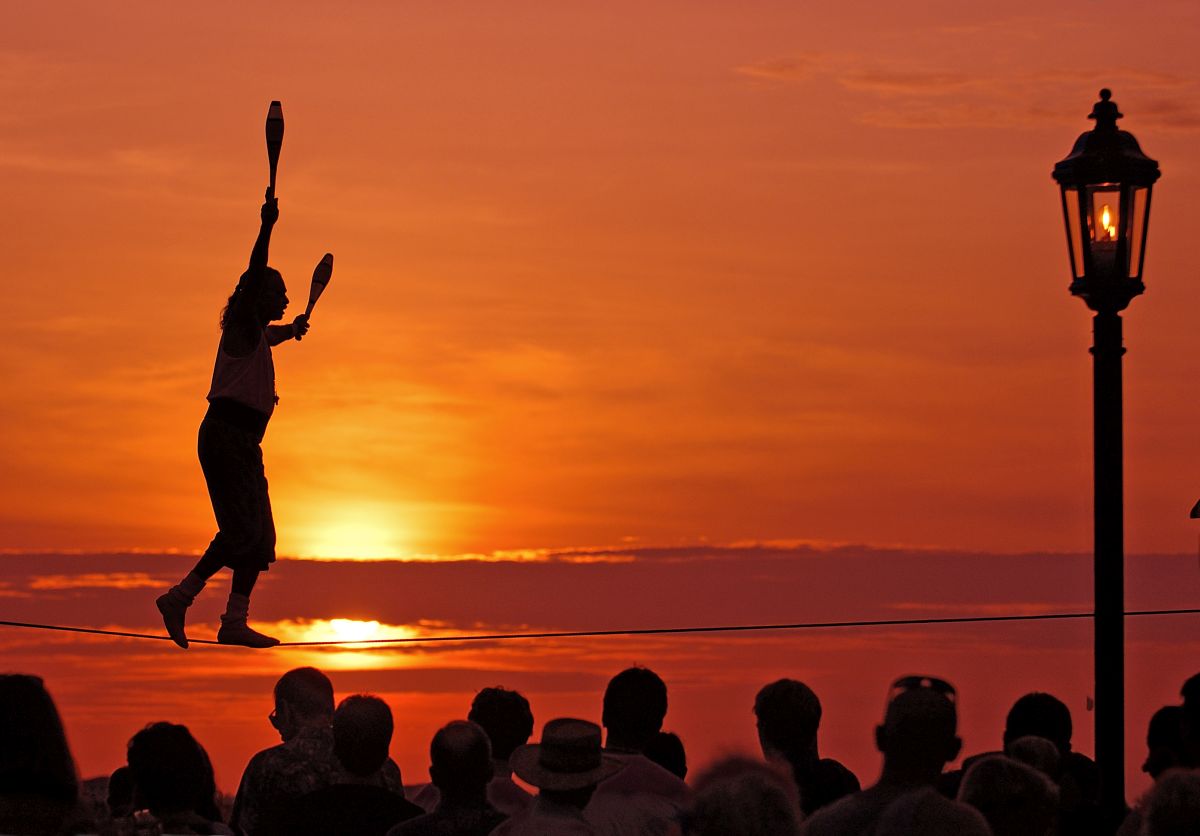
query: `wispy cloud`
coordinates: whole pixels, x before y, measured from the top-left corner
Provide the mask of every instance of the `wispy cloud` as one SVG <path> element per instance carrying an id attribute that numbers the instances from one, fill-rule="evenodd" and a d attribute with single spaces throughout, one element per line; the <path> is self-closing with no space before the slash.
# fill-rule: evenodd
<path id="1" fill-rule="evenodd" d="M 35 590 L 106 589 L 121 589 L 158 588 L 163 585 L 163 580 L 144 572 L 128 572 L 96 573 L 92 572 L 72 575 L 64 574 L 37 576 L 29 580 L 28 589 Z"/>
<path id="2" fill-rule="evenodd" d="M 11 145 L 0 146 L 0 167 L 38 173 L 81 175 L 110 180 L 122 180 L 134 175 L 141 177 L 174 177 L 193 172 L 200 168 L 197 161 L 180 148 L 149 148 L 127 147 L 97 151 L 93 154 L 83 155 L 76 153 L 56 153 L 36 148 Z"/>
<path id="3" fill-rule="evenodd" d="M 1156 127 L 1185 132 L 1200 130 L 1200 103 L 1195 100 L 1181 100 L 1153 99 L 1139 105 L 1138 118 Z"/>
<path id="4" fill-rule="evenodd" d="M 1099 78 L 1094 71 L 1001 66 L 964 70 L 960 64 L 908 57 L 887 58 L 849 53 L 800 53 L 744 64 L 733 69 L 739 75 L 781 84 L 832 82 L 851 92 L 871 96 L 883 101 L 865 106 L 859 113 L 859 121 L 876 126 L 909 129 L 1030 126 L 1051 123 L 1078 122 L 1078 114 L 1038 104 L 1076 93 L 1081 85 L 1105 86 L 1150 97 L 1139 102 L 1138 119 L 1153 127 L 1184 132 L 1200 129 L 1200 92 L 1195 79 L 1174 72 L 1116 66 Z"/>
<path id="5" fill-rule="evenodd" d="M 818 53 L 802 53 L 793 55 L 768 59 L 743 65 L 735 68 L 735 72 L 748 77 L 774 81 L 795 82 L 808 80 L 822 71 L 822 55 Z"/>
<path id="6" fill-rule="evenodd" d="M 4 581 L 0 581 L 0 598 L 27 598 L 31 596 L 31 593 L 20 590 L 13 589 L 12 583 Z"/>
<path id="7" fill-rule="evenodd" d="M 840 83 L 847 88 L 883 94 L 930 95 L 938 96 L 959 92 L 968 87 L 978 85 L 981 80 L 964 73 L 941 70 L 930 70 L 895 68 L 879 68 L 860 71 L 848 71 L 839 78 Z"/>

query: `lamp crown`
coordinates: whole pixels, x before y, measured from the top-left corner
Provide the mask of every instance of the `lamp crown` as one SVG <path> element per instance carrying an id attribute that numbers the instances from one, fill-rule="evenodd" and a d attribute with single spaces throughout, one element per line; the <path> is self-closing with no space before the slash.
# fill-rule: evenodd
<path id="1" fill-rule="evenodd" d="M 1122 116 L 1115 102 L 1111 101 L 1111 91 L 1107 88 L 1100 90 L 1100 100 L 1095 103 L 1089 118 L 1095 122 L 1094 128 L 1079 135 L 1070 154 L 1054 166 L 1053 176 L 1062 186 L 1080 186 L 1099 183 L 1122 183 L 1145 186 L 1155 183 L 1160 174 L 1157 162 L 1145 156 L 1132 133 L 1118 129 L 1116 122 Z"/>
<path id="2" fill-rule="evenodd" d="M 1110 101 L 1112 94 L 1108 88 L 1104 88 L 1099 91 L 1100 101 L 1096 102 L 1088 118 L 1096 121 L 1095 130 L 1116 130 L 1116 120 L 1123 117 L 1115 102 Z"/>

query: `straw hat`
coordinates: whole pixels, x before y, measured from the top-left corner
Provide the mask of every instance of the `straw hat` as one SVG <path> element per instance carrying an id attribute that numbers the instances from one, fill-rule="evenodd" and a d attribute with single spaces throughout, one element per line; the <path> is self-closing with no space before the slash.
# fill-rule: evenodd
<path id="1" fill-rule="evenodd" d="M 510 763 L 514 771 L 522 780 L 541 789 L 556 791 L 580 789 L 594 785 L 620 770 L 624 766 L 618 759 L 601 753 L 601 728 L 596 724 L 579 719 L 561 718 L 550 721 L 545 725 L 540 743 L 521 746 L 512 753 Z"/>

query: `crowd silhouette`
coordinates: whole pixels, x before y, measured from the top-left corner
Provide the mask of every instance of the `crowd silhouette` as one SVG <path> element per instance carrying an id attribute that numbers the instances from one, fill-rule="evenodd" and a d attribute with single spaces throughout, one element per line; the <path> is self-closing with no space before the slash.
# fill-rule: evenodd
<path id="1" fill-rule="evenodd" d="M 544 723 L 536 744 L 533 708 L 522 694 L 497 686 L 479 691 L 463 719 L 447 721 L 429 743 L 429 783 L 402 784 L 399 768 L 388 756 L 395 725 L 390 707 L 380 697 L 357 693 L 336 703 L 329 677 L 312 667 L 288 671 L 276 682 L 270 722 L 282 742 L 253 755 L 244 769 L 231 810 L 223 810 L 208 753 L 185 726 L 153 721 L 129 739 L 125 764 L 112 773 L 103 794 L 84 794 L 57 708 L 40 678 L 23 674 L 0 674 L 0 830 L 2 834 L 140 836 L 199 834 L 362 836 L 634 836 L 1178 836 L 1200 832 L 1200 673 L 1183 684 L 1181 704 L 1163 707 L 1149 719 L 1144 770 L 1155 784 L 1120 821 L 1105 820 L 1100 811 L 1096 765 L 1073 748 L 1070 710 L 1051 694 L 1031 692 L 1015 702 L 998 737 L 1003 748 L 966 757 L 960 770 L 946 770 L 960 755 L 956 689 L 936 676 L 904 676 L 893 681 L 875 738 L 883 762 L 878 780 L 864 790 L 850 769 L 819 752 L 818 737 L 822 712 L 818 696 L 803 682 L 785 678 L 761 687 L 752 707 L 762 754 L 729 756 L 702 768 L 689 784 L 686 752 L 679 736 L 662 731 L 668 708 L 666 683 L 647 667 L 631 667 L 612 677 L 602 697 L 601 725 L 578 718 L 556 718 Z"/>

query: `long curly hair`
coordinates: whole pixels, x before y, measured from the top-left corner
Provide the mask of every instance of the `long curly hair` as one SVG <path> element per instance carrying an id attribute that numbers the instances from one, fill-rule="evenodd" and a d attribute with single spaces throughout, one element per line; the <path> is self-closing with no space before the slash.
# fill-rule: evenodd
<path id="1" fill-rule="evenodd" d="M 265 267 L 258 273 L 248 270 L 241 275 L 237 284 L 220 314 L 219 323 L 222 331 L 230 324 L 259 324 L 254 321 L 259 302 L 271 276 L 277 277 L 282 282 L 282 273 L 271 267 Z"/>

